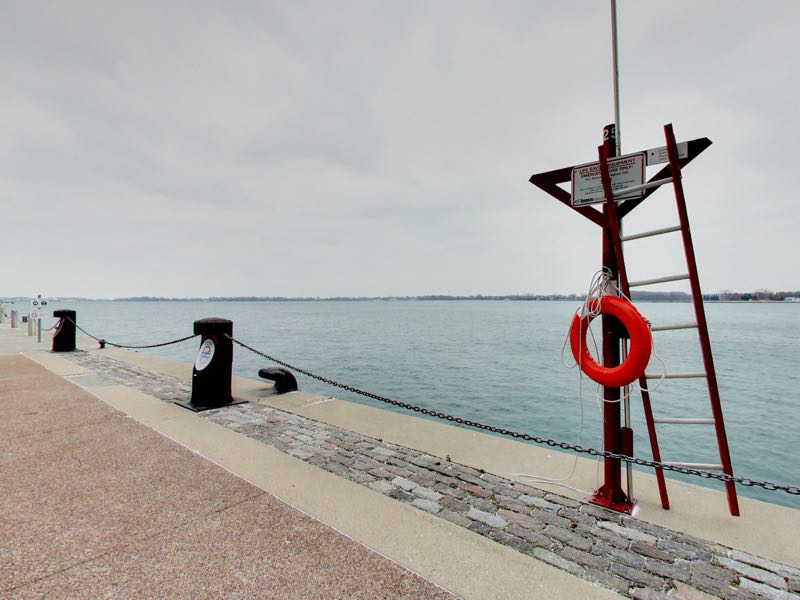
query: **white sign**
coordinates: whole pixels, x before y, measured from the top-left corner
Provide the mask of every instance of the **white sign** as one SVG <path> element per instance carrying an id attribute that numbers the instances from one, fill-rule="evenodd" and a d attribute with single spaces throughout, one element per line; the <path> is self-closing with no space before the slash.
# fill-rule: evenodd
<path id="1" fill-rule="evenodd" d="M 29 318 L 33 320 L 37 320 L 40 316 L 40 314 L 35 310 L 34 310 L 30 312 L 30 314 Z"/>
<path id="2" fill-rule="evenodd" d="M 206 339 L 201 345 L 195 363 L 195 369 L 200 372 L 208 366 L 213 358 L 215 350 L 214 342 L 210 339 Z"/>
<path id="3" fill-rule="evenodd" d="M 50 315 L 51 308 L 50 307 L 50 303 L 48 299 L 40 297 L 38 297 L 30 301 L 31 309 L 31 318 L 33 319 L 44 318 Z M 36 316 L 33 314 L 36 313 Z"/>
<path id="4" fill-rule="evenodd" d="M 572 206 L 580 206 L 603 202 L 605 199 L 600 174 L 599 162 L 575 166 L 572 171 Z M 608 159 L 608 165 L 611 182 L 612 191 L 643 184 L 645 179 L 645 172 L 646 160 L 645 151 Z M 642 197 L 645 191 L 641 190 L 619 197 L 614 197 L 616 201 L 633 199 Z"/>
<path id="5" fill-rule="evenodd" d="M 669 162 L 669 160 L 666 146 L 657 148 L 646 150 L 647 156 L 647 165 L 655 165 Z M 681 159 L 688 157 L 688 142 L 677 143 L 678 157 Z"/>

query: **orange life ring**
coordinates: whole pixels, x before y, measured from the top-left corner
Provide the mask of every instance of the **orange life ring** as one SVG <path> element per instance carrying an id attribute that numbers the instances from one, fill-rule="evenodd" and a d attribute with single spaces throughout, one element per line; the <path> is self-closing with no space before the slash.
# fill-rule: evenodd
<path id="1" fill-rule="evenodd" d="M 639 378 L 644 372 L 649 361 L 652 347 L 650 330 L 647 322 L 630 302 L 621 297 L 605 295 L 590 301 L 589 306 L 592 313 L 606 314 L 616 317 L 623 325 L 629 334 L 630 342 L 627 358 L 617 367 L 605 367 L 598 364 L 590 354 L 587 346 L 586 337 L 589 324 L 594 317 L 588 315 L 581 318 L 576 314 L 573 318 L 570 328 L 570 343 L 573 356 L 585 374 L 596 382 L 609 387 L 620 387 L 626 385 Z"/>

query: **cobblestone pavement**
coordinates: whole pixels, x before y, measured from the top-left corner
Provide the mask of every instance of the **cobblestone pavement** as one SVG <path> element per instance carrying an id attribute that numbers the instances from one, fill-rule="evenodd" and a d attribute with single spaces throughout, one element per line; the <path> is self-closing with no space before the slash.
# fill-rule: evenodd
<path id="1" fill-rule="evenodd" d="M 570 573 L 639 600 L 706 597 L 701 592 L 726 599 L 775 600 L 800 599 L 800 569 L 775 562 L 526 485 L 441 458 L 256 403 L 247 403 L 196 414 L 304 461 L 534 557 Z M 93 353 L 76 352 L 62 355 L 96 372 L 110 382 L 121 383 L 168 402 L 189 399 L 191 386 L 174 378 Z"/>

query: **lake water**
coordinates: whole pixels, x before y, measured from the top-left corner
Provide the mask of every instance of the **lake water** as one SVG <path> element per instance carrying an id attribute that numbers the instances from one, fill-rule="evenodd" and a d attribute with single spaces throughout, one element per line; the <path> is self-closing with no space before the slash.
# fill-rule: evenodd
<path id="1" fill-rule="evenodd" d="M 151 344 L 192 334 L 192 321 L 213 315 L 234 321 L 234 336 L 262 351 L 306 369 L 353 386 L 404 401 L 490 424 L 574 443 L 579 426 L 581 395 L 585 410 L 582 444 L 600 448 L 600 411 L 594 383 L 584 377 L 582 385 L 577 370 L 563 366 L 561 352 L 569 322 L 578 305 L 573 302 L 458 301 L 249 302 L 126 302 L 88 301 L 59 304 L 77 311 L 79 324 L 93 334 L 123 344 Z M 800 338 L 800 303 L 710 303 L 706 308 L 735 474 L 793 485 L 800 485 L 800 373 L 800 353 L 795 345 Z M 661 426 L 659 439 L 664 461 L 719 462 L 712 426 Z M 665 380 L 651 396 L 656 416 L 709 417 L 710 412 L 704 380 Z M 656 349 L 670 372 L 703 370 L 696 330 L 655 332 Z M 640 311 L 655 324 L 694 320 L 690 303 L 640 303 Z M 651 458 L 638 390 L 632 396 L 635 455 Z M 236 346 L 234 366 L 236 373 L 256 379 L 258 369 L 272 364 Z M 146 352 L 184 362 L 193 362 L 199 345 L 197 340 Z M 387 407 L 299 375 L 300 389 Z M 800 508 L 799 497 L 738 486 L 740 494 Z M 649 371 L 662 371 L 661 365 L 653 359 Z M 568 351 L 564 362 L 573 363 Z M 695 476 L 689 481 L 706 484 Z"/>

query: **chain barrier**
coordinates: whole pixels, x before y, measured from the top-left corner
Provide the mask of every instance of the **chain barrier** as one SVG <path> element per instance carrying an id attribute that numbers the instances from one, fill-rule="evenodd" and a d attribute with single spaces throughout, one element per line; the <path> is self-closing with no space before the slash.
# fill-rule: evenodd
<path id="1" fill-rule="evenodd" d="M 225 333 L 228 339 L 242 347 L 266 359 L 296 372 L 332 386 L 397 407 L 462 425 L 518 439 L 552 447 L 587 454 L 591 456 L 614 459 L 642 466 L 661 469 L 708 479 L 715 479 L 724 482 L 733 482 L 748 487 L 760 487 L 769 491 L 782 491 L 792 495 L 800 496 L 800 487 L 775 483 L 685 467 L 611 452 L 506 429 L 485 424 L 399 401 L 353 387 L 313 373 L 280 360 L 262 352 Z"/>
<path id="2" fill-rule="evenodd" d="M 195 334 L 181 338 L 161 343 L 148 345 L 127 345 L 114 343 L 102 338 L 99 338 L 85 330 L 69 317 L 64 317 L 80 331 L 96 341 L 118 348 L 129 349 L 146 349 L 166 346 L 182 342 L 196 337 L 200 334 Z"/>

